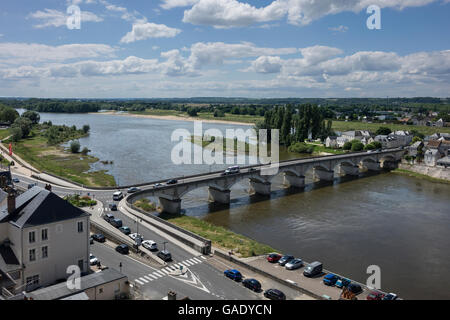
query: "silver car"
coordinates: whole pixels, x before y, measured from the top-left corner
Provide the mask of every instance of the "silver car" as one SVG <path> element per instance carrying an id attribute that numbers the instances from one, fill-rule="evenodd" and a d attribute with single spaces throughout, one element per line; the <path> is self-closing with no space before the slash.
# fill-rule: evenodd
<path id="1" fill-rule="evenodd" d="M 288 262 L 285 266 L 287 270 L 292 270 L 297 269 L 303 266 L 303 261 L 301 259 L 297 258 Z"/>

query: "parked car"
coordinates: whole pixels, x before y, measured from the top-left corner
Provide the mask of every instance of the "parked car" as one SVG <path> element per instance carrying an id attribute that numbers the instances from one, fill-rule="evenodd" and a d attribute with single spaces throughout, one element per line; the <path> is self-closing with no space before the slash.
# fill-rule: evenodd
<path id="1" fill-rule="evenodd" d="M 275 263 L 279 261 L 282 257 L 280 254 L 269 254 L 267 258 L 267 261 L 273 263 Z"/>
<path id="2" fill-rule="evenodd" d="M 31 183 L 33 184 L 28 184 L 28 189 L 30 189 L 34 187 L 35 186 L 37 186 L 37 183 Z"/>
<path id="3" fill-rule="evenodd" d="M 92 236 L 89 237 L 90 244 L 93 244 L 94 242 L 94 240 Z"/>
<path id="4" fill-rule="evenodd" d="M 129 253 L 129 249 L 128 245 L 124 244 L 121 244 L 117 246 L 115 250 L 120 253 L 123 254 L 127 254 Z"/>
<path id="5" fill-rule="evenodd" d="M 349 291 L 355 294 L 358 294 L 362 292 L 363 290 L 361 286 L 359 284 L 355 283 L 350 283 L 347 287 Z"/>
<path id="6" fill-rule="evenodd" d="M 160 258 L 164 261 L 166 262 L 167 261 L 171 261 L 172 259 L 172 257 L 170 252 L 166 250 L 162 250 L 164 251 L 159 251 L 157 255 Z"/>
<path id="7" fill-rule="evenodd" d="M 153 250 L 157 250 L 157 243 L 151 240 L 144 240 L 146 241 L 142 241 L 142 246 L 147 249 L 152 251 Z"/>
<path id="8" fill-rule="evenodd" d="M 374 290 L 369 293 L 366 299 L 369 300 L 382 300 L 384 298 L 385 294 L 379 291 Z"/>
<path id="9" fill-rule="evenodd" d="M 303 261 L 301 259 L 297 258 L 292 260 L 287 263 L 286 262 L 285 268 L 288 270 L 294 270 L 299 268 L 303 266 Z"/>
<path id="10" fill-rule="evenodd" d="M 137 187 L 132 187 L 128 189 L 127 192 L 130 193 L 134 193 L 140 191 L 141 189 Z"/>
<path id="11" fill-rule="evenodd" d="M 98 242 L 105 242 L 106 240 L 105 236 L 102 234 L 95 234 L 93 235 L 92 236 L 93 240 L 97 241 Z"/>
<path id="12" fill-rule="evenodd" d="M 339 288 L 347 287 L 351 282 L 349 279 L 345 278 L 341 278 L 336 281 L 335 286 Z"/>
<path id="13" fill-rule="evenodd" d="M 103 218 L 105 221 L 110 222 L 115 219 L 114 215 L 113 215 L 109 213 L 108 213 L 104 215 Z"/>
<path id="14" fill-rule="evenodd" d="M 114 218 L 111 222 L 110 220 L 110 224 L 117 228 L 123 227 L 122 226 L 122 220 L 120 219 L 115 218 L 115 220 Z"/>
<path id="15" fill-rule="evenodd" d="M 118 209 L 117 210 L 117 205 L 115 204 L 109 204 L 109 207 L 111 211 L 117 211 Z"/>
<path id="16" fill-rule="evenodd" d="M 91 267 L 92 265 L 96 265 L 98 262 L 99 261 L 98 258 L 97 258 L 92 254 L 90 254 L 89 259 Z"/>
<path id="17" fill-rule="evenodd" d="M 323 268 L 323 264 L 320 262 L 316 261 L 306 266 L 303 272 L 303 275 L 307 277 L 313 277 L 322 273 Z"/>
<path id="18" fill-rule="evenodd" d="M 284 293 L 277 289 L 269 289 L 264 292 L 264 296 L 269 299 L 274 300 L 286 300 L 286 297 Z"/>
<path id="19" fill-rule="evenodd" d="M 224 271 L 224 275 L 229 278 L 236 281 L 241 281 L 242 279 L 242 275 L 238 270 L 234 269 L 228 269 Z"/>
<path id="20" fill-rule="evenodd" d="M 113 199 L 114 201 L 118 201 L 122 199 L 123 197 L 123 193 L 120 191 L 116 191 L 118 192 L 113 193 Z"/>
<path id="21" fill-rule="evenodd" d="M 261 286 L 260 282 L 255 279 L 244 279 L 242 283 L 244 286 L 245 287 L 250 289 L 256 292 L 258 292 L 261 290 Z"/>
<path id="22" fill-rule="evenodd" d="M 282 256 L 278 262 L 280 266 L 285 266 L 286 264 L 287 263 L 294 259 L 294 256 L 290 255 L 286 255 Z"/>
<path id="23" fill-rule="evenodd" d="M 382 299 L 383 300 L 395 300 L 399 297 L 395 294 L 393 293 L 389 293 L 385 295 Z"/>
<path id="24" fill-rule="evenodd" d="M 169 185 L 175 184 L 179 182 L 175 179 L 172 179 L 168 181 L 167 180 L 166 184 Z"/>
<path id="25" fill-rule="evenodd" d="M 18 178 L 14 178 L 11 180 L 15 183 L 19 183 L 20 182 Z"/>
<path id="26" fill-rule="evenodd" d="M 324 277 L 323 282 L 324 284 L 330 286 L 334 286 L 335 284 L 339 279 L 339 277 L 337 275 L 330 273 Z"/>
<path id="27" fill-rule="evenodd" d="M 126 226 L 121 226 L 123 227 L 119 227 L 119 230 L 123 233 L 127 235 L 129 235 L 131 232 L 130 228 Z"/>

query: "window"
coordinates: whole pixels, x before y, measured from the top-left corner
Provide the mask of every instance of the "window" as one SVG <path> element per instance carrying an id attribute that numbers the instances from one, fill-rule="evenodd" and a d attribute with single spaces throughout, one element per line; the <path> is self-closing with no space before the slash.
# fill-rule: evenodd
<path id="1" fill-rule="evenodd" d="M 29 243 L 34 243 L 35 241 L 35 233 L 36 232 L 32 231 L 30 232 L 29 233 Z"/>
<path id="2" fill-rule="evenodd" d="M 81 260 L 78 260 L 78 266 L 81 271 L 85 270 L 84 269 L 84 262 L 81 258 Z"/>
<path id="3" fill-rule="evenodd" d="M 83 222 L 78 222 L 78 233 L 82 233 L 83 231 Z"/>
<path id="4" fill-rule="evenodd" d="M 39 275 L 33 275 L 35 276 L 27 277 L 26 280 L 26 284 L 28 288 L 33 287 L 35 287 L 39 285 Z"/>
<path id="5" fill-rule="evenodd" d="M 35 261 L 36 259 L 36 250 L 34 249 L 30 249 L 29 252 L 29 261 Z"/>
<path id="6" fill-rule="evenodd" d="M 42 229 L 41 232 L 41 237 L 42 241 L 44 241 L 48 240 L 48 229 Z"/>
<path id="7" fill-rule="evenodd" d="M 42 246 L 42 258 L 48 258 L 48 246 L 44 246 L 43 248 Z"/>

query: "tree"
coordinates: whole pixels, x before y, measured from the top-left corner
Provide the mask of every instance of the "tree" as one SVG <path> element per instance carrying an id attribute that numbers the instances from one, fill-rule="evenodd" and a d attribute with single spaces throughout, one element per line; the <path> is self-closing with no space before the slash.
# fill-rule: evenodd
<path id="1" fill-rule="evenodd" d="M 87 134 L 90 130 L 90 126 L 86 124 L 87 125 L 83 125 L 82 129 L 85 134 Z"/>
<path id="2" fill-rule="evenodd" d="M 193 108 L 188 108 L 187 112 L 189 116 L 194 117 L 198 116 L 198 113 L 197 108 L 195 108 L 191 107 Z"/>
<path id="3" fill-rule="evenodd" d="M 382 143 L 378 141 L 374 141 L 371 143 L 375 148 L 376 149 L 382 149 Z"/>
<path id="4" fill-rule="evenodd" d="M 359 151 L 363 150 L 364 146 L 364 144 L 363 143 L 359 141 L 356 141 L 352 143 L 351 147 L 351 151 Z"/>
<path id="5" fill-rule="evenodd" d="M 8 107 L 4 107 L 0 112 L 0 119 L 2 122 L 13 123 L 18 117 L 19 119 L 19 114 L 15 109 Z"/>
<path id="6" fill-rule="evenodd" d="M 377 148 L 371 143 L 369 144 L 368 144 L 364 146 L 364 150 L 373 150 Z"/>
<path id="7" fill-rule="evenodd" d="M 343 145 L 343 149 L 346 150 L 350 150 L 352 147 L 352 143 L 349 141 L 348 141 Z"/>
<path id="8" fill-rule="evenodd" d="M 80 142 L 76 140 L 75 140 L 70 143 L 70 149 L 72 153 L 79 153 L 80 149 L 81 145 L 80 147 Z"/>
<path id="9" fill-rule="evenodd" d="M 81 152 L 83 155 L 87 155 L 89 151 L 90 150 L 86 147 L 84 147 Z"/>
<path id="10" fill-rule="evenodd" d="M 32 128 L 32 123 L 30 119 L 22 117 L 20 117 L 15 120 L 11 127 L 14 128 L 18 127 L 19 128 L 21 129 L 22 133 L 22 138 L 27 137 L 29 134 Z"/>
<path id="11" fill-rule="evenodd" d="M 420 137 L 416 136 L 414 136 L 412 140 L 412 144 L 419 141 L 423 141 L 422 140 Z"/>
<path id="12" fill-rule="evenodd" d="M 390 129 L 386 127 L 378 127 L 380 128 L 376 131 L 376 135 L 388 135 L 392 132 L 391 129 Z"/>
<path id="13" fill-rule="evenodd" d="M 11 128 L 10 131 L 12 138 L 13 141 L 16 142 L 18 142 L 21 138 L 22 140 L 23 135 L 22 131 L 20 127 L 13 127 L 15 128 Z"/>
<path id="14" fill-rule="evenodd" d="M 22 114 L 22 117 L 28 118 L 32 123 L 33 125 L 38 124 L 40 120 L 40 114 L 34 111 L 28 110 Z"/>

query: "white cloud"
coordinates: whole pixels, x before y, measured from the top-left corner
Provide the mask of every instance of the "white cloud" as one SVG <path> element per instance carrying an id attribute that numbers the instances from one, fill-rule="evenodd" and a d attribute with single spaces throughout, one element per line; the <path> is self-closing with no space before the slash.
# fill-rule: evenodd
<path id="1" fill-rule="evenodd" d="M 164 9 L 170 9 L 178 7 L 184 7 L 189 6 L 194 4 L 199 1 L 197 0 L 162 0 L 163 2 L 160 6 Z"/>
<path id="2" fill-rule="evenodd" d="M 251 70 L 258 73 L 279 73 L 281 70 L 282 65 L 281 58 L 277 56 L 276 57 L 270 56 L 260 56 L 262 57 L 258 57 L 255 61 L 253 61 L 251 66 L 249 70 Z"/>
<path id="3" fill-rule="evenodd" d="M 344 33 L 348 31 L 350 29 L 347 26 L 341 25 L 337 27 L 332 27 L 328 28 L 329 30 L 337 32 L 341 32 Z"/>
<path id="4" fill-rule="evenodd" d="M 32 44 L 22 43 L 0 43 L 0 61 L 12 64 L 32 63 L 50 61 L 62 61 L 74 59 L 80 59 L 104 57 L 113 57 L 116 49 L 108 45 L 100 44 L 72 44 L 57 46 L 51 46 L 42 44 L 30 43 Z"/>
<path id="5" fill-rule="evenodd" d="M 67 22 L 67 18 L 70 17 L 65 13 L 57 10 L 51 9 L 44 9 L 44 11 L 39 11 L 29 14 L 28 18 L 36 19 L 37 20 L 41 20 L 42 22 L 33 26 L 35 28 L 57 27 L 66 26 Z M 95 14 L 91 12 L 85 11 L 81 11 L 81 22 L 99 22 L 103 21 L 103 18 L 99 17 Z"/>
<path id="6" fill-rule="evenodd" d="M 136 23 L 132 25 L 132 30 L 123 37 L 120 42 L 123 43 L 129 43 L 141 40 L 152 38 L 170 38 L 174 37 L 180 33 L 181 29 L 171 28 L 163 24 L 158 24 L 152 23 L 146 22 L 148 23 Z"/>
<path id="7" fill-rule="evenodd" d="M 313 1 L 309 0 L 275 0 L 266 6 L 260 7 L 253 6 L 245 2 L 241 2 L 236 0 L 203 0 L 191 1 L 181 0 L 177 1 L 173 0 L 166 0 L 162 6 L 168 9 L 172 7 L 192 5 L 190 9 L 184 11 L 184 16 L 183 21 L 189 23 L 197 25 L 208 25 L 220 28 L 241 27 L 263 22 L 267 22 L 287 18 L 288 23 L 295 25 L 306 25 L 324 16 L 336 14 L 347 11 L 358 13 L 365 9 L 371 5 L 377 5 L 383 8 L 390 8 L 403 9 L 409 7 L 414 7 L 423 6 L 439 0 L 349 0 L 342 1 L 328 0 Z"/>

